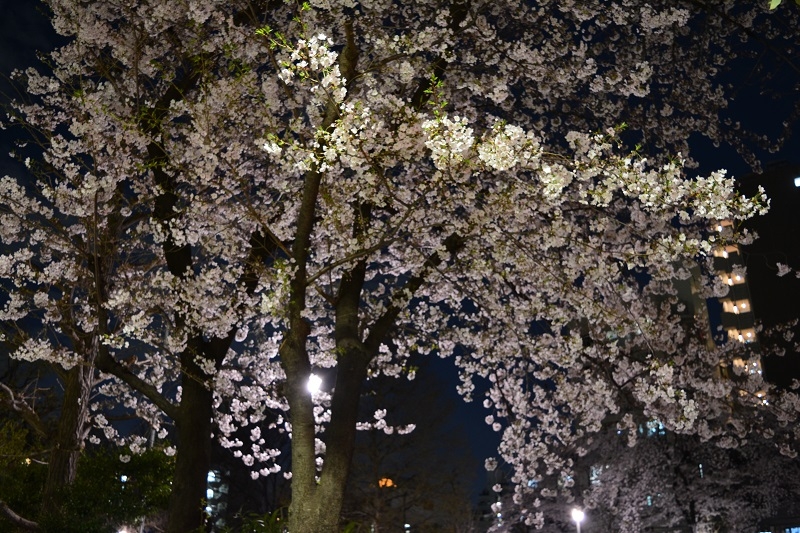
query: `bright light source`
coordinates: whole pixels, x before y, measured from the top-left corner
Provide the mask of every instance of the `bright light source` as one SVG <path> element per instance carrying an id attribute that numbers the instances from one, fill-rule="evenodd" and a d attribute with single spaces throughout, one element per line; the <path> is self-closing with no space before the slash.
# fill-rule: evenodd
<path id="1" fill-rule="evenodd" d="M 576 525 L 576 529 L 577 533 L 581 533 L 581 523 L 585 516 L 583 511 L 577 508 L 573 508 L 571 512 L 571 516 Z"/>
<path id="2" fill-rule="evenodd" d="M 307 387 L 308 391 L 313 395 L 319 392 L 322 384 L 322 379 L 318 375 L 311 373 L 308 380 Z"/>
<path id="3" fill-rule="evenodd" d="M 128 479 L 128 476 L 123 474 L 123 475 L 120 476 L 120 480 L 122 483 L 126 483 Z"/>
<path id="4" fill-rule="evenodd" d="M 800 187 L 800 177 L 795 177 L 794 180 L 794 184 L 796 187 Z"/>

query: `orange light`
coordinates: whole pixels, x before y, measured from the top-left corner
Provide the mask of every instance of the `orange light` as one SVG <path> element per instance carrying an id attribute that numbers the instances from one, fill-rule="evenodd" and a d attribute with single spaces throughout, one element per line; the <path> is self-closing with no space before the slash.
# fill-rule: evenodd
<path id="1" fill-rule="evenodd" d="M 383 488 L 396 487 L 396 485 L 391 478 L 381 478 L 378 482 L 378 487 Z"/>

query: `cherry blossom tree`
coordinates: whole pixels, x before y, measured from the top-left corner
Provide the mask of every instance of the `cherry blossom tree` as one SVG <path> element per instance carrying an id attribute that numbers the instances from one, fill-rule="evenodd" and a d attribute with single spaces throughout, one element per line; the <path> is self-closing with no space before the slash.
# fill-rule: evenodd
<path id="1" fill-rule="evenodd" d="M 797 511 L 794 496 L 797 490 L 797 465 L 794 459 L 782 455 L 767 441 L 757 437 L 737 448 L 724 448 L 708 442 L 702 444 L 696 436 L 678 435 L 663 432 L 641 440 L 637 447 L 629 448 L 622 442 L 606 441 L 606 463 L 601 465 L 596 481 L 583 499 L 591 507 L 594 520 L 606 519 L 608 529 L 618 531 L 641 531 L 654 526 L 689 526 L 699 531 L 704 526 L 716 531 L 756 531 L 760 522 L 783 513 L 785 517 Z"/>
<path id="2" fill-rule="evenodd" d="M 769 442 L 758 436 L 735 448 L 717 446 L 714 442 L 703 442 L 695 435 L 681 435 L 669 432 L 654 420 L 637 428 L 639 441 L 635 447 L 628 446 L 626 435 L 611 428 L 597 436 L 593 449 L 580 461 L 572 489 L 566 487 L 565 478 L 545 483 L 538 500 L 531 498 L 518 499 L 506 491 L 499 496 L 500 505 L 495 507 L 503 518 L 492 526 L 492 531 L 535 531 L 524 525 L 524 518 L 535 509 L 545 510 L 544 532 L 564 531 L 570 527 L 570 510 L 577 507 L 585 510 L 589 520 L 582 527 L 587 531 L 637 532 L 670 528 L 675 530 L 748 532 L 755 531 L 764 520 L 796 514 L 797 461 L 783 455 Z"/>
<path id="3" fill-rule="evenodd" d="M 174 426 L 177 453 L 168 531 L 185 533 L 200 526 L 212 435 L 253 469 L 253 476 L 282 474 L 276 455 L 257 427 L 266 416 L 292 437 L 290 531 L 335 531 L 357 427 L 386 427 L 384 419 L 358 420 L 362 384 L 373 376 L 414 377 L 407 361 L 413 353 L 451 358 L 461 374 L 460 392 L 470 400 L 477 381 L 488 383 L 489 423 L 504 434 L 500 453 L 514 466 L 517 483 L 572 467 L 562 452 L 599 428 L 608 414 L 620 411 L 625 397 L 675 431 L 716 433 L 699 413 L 727 403 L 731 388 L 711 378 L 720 358 L 706 353 L 675 353 L 686 333 L 671 313 L 674 277 L 687 277 L 687 265 L 738 236 L 708 231 L 717 219 L 740 221 L 764 210 L 765 198 L 742 198 L 723 171 L 696 178 L 683 170 L 690 132 L 743 146 L 736 126 L 722 127 L 730 87 L 715 80 L 744 34 L 778 35 L 772 18 L 731 4 L 616 1 L 593 6 L 580 2 L 497 3 L 321 0 L 300 4 L 256 0 L 159 2 L 47 0 L 55 29 L 69 41 L 49 55 L 46 67 L 15 73 L 28 98 L 15 103 L 9 122 L 25 126 L 33 143 L 18 149 L 35 180 L 0 179 L 0 237 L 7 248 L 0 257 L 0 275 L 10 287 L 0 317 L 20 333 L 15 358 L 48 361 L 78 373 L 75 395 L 64 399 L 72 436 L 96 440 L 101 434 L 123 446 L 122 460 L 148 446 L 147 436 L 120 434 L 104 415 L 105 408 L 130 411 L 150 423 L 152 439 L 164 439 Z M 327 377 L 318 393 L 306 389 L 312 373 Z M 726 291 L 710 279 L 702 287 L 709 294 Z M 250 443 L 235 437 L 247 428 Z"/>

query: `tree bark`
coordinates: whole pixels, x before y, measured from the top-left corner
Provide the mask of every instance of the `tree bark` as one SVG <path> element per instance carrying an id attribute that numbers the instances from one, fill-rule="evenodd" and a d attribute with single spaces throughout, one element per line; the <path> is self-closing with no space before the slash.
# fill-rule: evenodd
<path id="1" fill-rule="evenodd" d="M 177 422 L 178 440 L 175 471 L 169 508 L 169 515 L 167 533 L 186 533 L 202 527 L 204 522 L 204 507 L 203 502 L 206 496 L 207 476 L 211 463 L 211 422 L 213 414 L 213 394 L 197 377 L 188 376 L 183 380 L 180 408 L 180 416 Z"/>
<path id="2" fill-rule="evenodd" d="M 18 527 L 31 531 L 39 531 L 40 529 L 38 523 L 25 519 L 12 510 L 4 501 L 0 500 L 0 513 L 8 520 Z"/>
<path id="3" fill-rule="evenodd" d="M 338 533 L 339 523 L 345 488 L 354 449 L 358 406 L 363 382 L 366 378 L 369 356 L 359 347 L 342 354 L 337 373 L 336 385 L 331 406 L 331 420 L 326 433 L 326 451 L 324 466 L 317 483 L 316 478 L 317 470 L 313 447 L 314 437 L 313 415 L 310 409 L 300 409 L 292 417 L 293 440 L 292 457 L 292 500 L 289 519 L 289 530 L 293 533 Z M 296 419 L 303 429 L 297 434 Z M 303 444 L 296 446 L 298 436 Z M 310 416 L 311 424 L 303 423 Z M 309 396 L 308 406 L 312 407 Z"/>
<path id="4" fill-rule="evenodd" d="M 58 513 L 63 502 L 64 490 L 74 482 L 77 472 L 77 463 L 83 448 L 83 439 L 88 421 L 89 398 L 92 386 L 94 368 L 91 360 L 84 365 L 78 365 L 66 371 L 64 396 L 60 414 L 53 448 L 49 457 L 48 472 L 43 491 L 41 515 Z"/>

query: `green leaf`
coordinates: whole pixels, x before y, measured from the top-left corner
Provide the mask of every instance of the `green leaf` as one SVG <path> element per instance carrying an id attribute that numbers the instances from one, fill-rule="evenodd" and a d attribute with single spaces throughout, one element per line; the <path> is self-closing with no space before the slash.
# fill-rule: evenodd
<path id="1" fill-rule="evenodd" d="M 782 0 L 770 0 L 769 8 L 770 10 L 774 10 L 777 6 L 781 4 Z M 796 0 L 797 3 L 798 0 Z"/>

